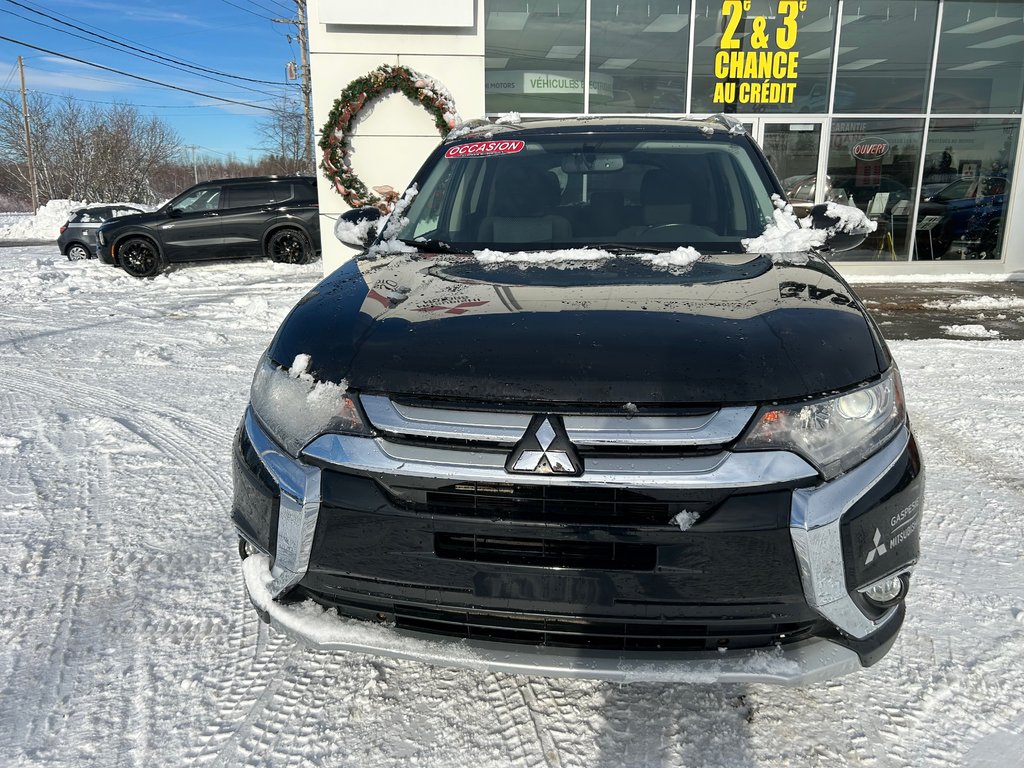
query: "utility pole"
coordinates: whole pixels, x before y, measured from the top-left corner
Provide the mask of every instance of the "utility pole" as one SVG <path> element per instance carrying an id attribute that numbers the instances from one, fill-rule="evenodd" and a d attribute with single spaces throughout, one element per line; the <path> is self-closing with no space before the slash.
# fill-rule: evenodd
<path id="1" fill-rule="evenodd" d="M 191 151 L 192 161 L 194 173 L 194 183 L 198 185 L 198 171 L 196 155 L 197 145 L 188 145 L 188 147 Z"/>
<path id="2" fill-rule="evenodd" d="M 311 72 L 309 55 L 308 32 L 306 0 L 295 0 L 297 11 L 297 19 L 273 19 L 274 22 L 295 25 L 298 33 L 297 37 L 300 48 L 301 60 L 301 86 L 303 97 L 303 106 L 305 137 L 305 146 L 304 159 L 309 173 L 313 168 L 313 137 L 311 99 Z"/>
<path id="3" fill-rule="evenodd" d="M 20 78 L 25 140 L 29 171 L 32 208 L 33 212 L 38 211 L 39 203 L 38 186 L 33 155 L 30 129 L 30 125 L 26 91 L 23 58 L 18 55 L 18 63 Z"/>

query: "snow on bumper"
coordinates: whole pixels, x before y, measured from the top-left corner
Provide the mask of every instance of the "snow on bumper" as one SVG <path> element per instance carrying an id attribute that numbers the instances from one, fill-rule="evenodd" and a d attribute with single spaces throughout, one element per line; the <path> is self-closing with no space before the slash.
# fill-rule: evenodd
<path id="1" fill-rule="evenodd" d="M 712 652 L 622 654 L 607 652 L 506 645 L 478 641 L 429 639 L 425 636 L 359 620 L 343 618 L 310 600 L 294 604 L 282 604 L 272 599 L 270 585 L 273 579 L 267 555 L 252 554 L 242 564 L 247 592 L 251 601 L 266 622 L 297 641 L 320 650 L 349 651 L 482 671 L 627 682 L 726 683 L 769 683 L 796 686 L 813 683 L 858 670 L 862 667 L 856 652 L 824 639 L 814 639 L 771 650 Z"/>

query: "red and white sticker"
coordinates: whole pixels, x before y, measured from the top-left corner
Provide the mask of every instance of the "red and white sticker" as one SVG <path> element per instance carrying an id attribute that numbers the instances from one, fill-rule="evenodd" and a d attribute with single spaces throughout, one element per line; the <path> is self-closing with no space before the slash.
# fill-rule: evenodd
<path id="1" fill-rule="evenodd" d="M 458 145 L 449 148 L 445 154 L 445 158 L 451 158 L 506 154 L 513 154 L 522 151 L 525 146 L 525 142 L 520 140 L 496 140 L 470 143 Z"/>

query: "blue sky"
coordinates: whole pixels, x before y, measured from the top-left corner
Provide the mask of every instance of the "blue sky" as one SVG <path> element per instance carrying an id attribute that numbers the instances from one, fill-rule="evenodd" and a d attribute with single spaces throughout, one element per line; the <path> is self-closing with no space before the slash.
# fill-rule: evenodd
<path id="1" fill-rule="evenodd" d="M 284 73 L 287 62 L 301 60 L 292 25 L 273 23 L 270 18 L 295 18 L 292 0 L 177 0 L 173 4 L 144 0 L 0 0 L 0 35 L 49 50 L 202 93 L 264 107 L 273 105 L 275 94 L 299 92 L 296 81 L 288 82 Z M 231 153 L 243 158 L 262 154 L 257 128 L 261 117 L 268 114 L 253 106 L 229 104 L 123 77 L 0 39 L 0 88 L 7 95 L 18 90 L 17 55 L 24 56 L 27 89 L 62 96 L 67 94 L 86 103 L 125 102 L 136 104 L 144 114 L 160 116 L 174 127 L 186 145 L 199 145 L 198 153 L 216 157 Z M 157 54 L 225 73 L 267 82 L 258 83 L 170 68 L 105 46 L 89 32 Z M 30 8 L 74 25 L 70 27 L 32 12 Z M 75 37 L 55 29 L 61 29 L 82 36 Z"/>

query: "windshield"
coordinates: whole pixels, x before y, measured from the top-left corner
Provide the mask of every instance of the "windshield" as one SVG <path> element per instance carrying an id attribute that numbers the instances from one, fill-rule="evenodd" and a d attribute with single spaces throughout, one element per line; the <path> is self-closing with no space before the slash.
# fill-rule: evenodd
<path id="1" fill-rule="evenodd" d="M 741 239 L 759 236 L 772 217 L 772 186 L 759 159 L 745 142 L 706 137 L 659 139 L 590 136 L 501 139 L 452 145 L 431 169 L 406 214 L 409 222 L 396 234 L 402 240 L 441 241 L 454 249 L 539 250 L 612 245 L 662 250 L 688 245 L 704 253 L 742 251 Z"/>

